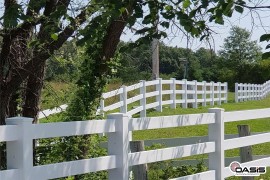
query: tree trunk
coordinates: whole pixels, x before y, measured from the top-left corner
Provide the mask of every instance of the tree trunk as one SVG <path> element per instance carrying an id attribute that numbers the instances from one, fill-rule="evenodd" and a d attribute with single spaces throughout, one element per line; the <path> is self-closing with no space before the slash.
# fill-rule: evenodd
<path id="1" fill-rule="evenodd" d="M 41 89 L 42 91 L 43 85 L 45 83 L 43 83 L 45 67 L 45 61 L 42 61 L 38 68 L 34 73 L 30 75 L 27 82 L 25 96 L 25 100 L 22 113 L 23 117 L 29 117 L 34 118 L 34 121 L 32 122 L 37 123 L 38 121 L 38 113 L 40 109 Z"/>

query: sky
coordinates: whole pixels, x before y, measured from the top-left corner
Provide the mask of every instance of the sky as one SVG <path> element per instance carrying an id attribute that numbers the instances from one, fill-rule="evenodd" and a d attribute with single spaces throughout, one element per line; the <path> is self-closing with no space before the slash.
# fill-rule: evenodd
<path id="1" fill-rule="evenodd" d="M 215 32 L 211 34 L 213 38 L 208 42 L 205 41 L 200 43 L 199 39 L 190 39 L 188 45 L 190 49 L 196 50 L 201 47 L 214 49 L 216 52 L 221 49 L 225 38 L 229 36 L 230 28 L 233 26 L 238 26 L 246 29 L 251 32 L 251 40 L 256 41 L 261 46 L 263 51 L 265 51 L 266 42 L 261 43 L 259 40 L 261 35 L 266 33 L 270 33 L 270 14 L 269 10 L 258 10 L 251 12 L 249 10 L 245 9 L 243 13 L 234 12 L 232 18 L 226 18 L 224 25 L 211 24 L 211 29 Z M 166 32 L 169 34 L 168 38 L 160 40 L 164 43 L 169 46 L 187 48 L 187 38 L 180 32 L 172 35 L 171 30 Z M 124 35 L 122 35 L 121 40 L 126 41 L 132 41 L 136 40 L 139 36 L 135 36 L 128 30 L 126 30 Z M 254 0 L 254 3 L 261 3 L 261 5 L 265 5 L 268 1 L 258 0 Z M 269 0 L 268 3 L 269 5 Z"/>
<path id="2" fill-rule="evenodd" d="M 251 40 L 257 41 L 257 43 L 261 46 L 263 51 L 265 51 L 266 42 L 262 43 L 258 42 L 261 35 L 266 33 L 270 33 L 270 13 L 269 9 L 264 10 L 260 10 L 256 9 L 253 13 L 246 9 L 245 8 L 243 14 L 238 13 L 234 11 L 232 18 L 225 19 L 225 24 L 223 25 L 212 24 L 211 29 L 215 32 L 211 34 L 213 38 L 208 42 L 205 41 L 200 43 L 199 39 L 189 39 L 188 44 L 188 48 L 195 50 L 199 49 L 201 47 L 210 48 L 216 51 L 216 52 L 221 49 L 225 38 L 229 36 L 229 31 L 232 26 L 238 26 L 246 29 L 251 32 Z M 169 46 L 187 48 L 187 39 L 185 35 L 174 27 L 170 27 L 170 30 L 167 30 L 168 38 L 160 40 L 164 43 Z M 124 34 L 121 36 L 121 40 L 126 41 L 133 41 L 139 37 L 133 35 L 135 34 L 126 29 Z M 263 5 L 269 5 L 269 0 L 250 0 L 249 6 L 255 6 L 256 4 Z M 0 0 L 0 17 L 3 13 L 3 0 Z M 75 0 L 81 2 L 86 2 L 86 0 Z M 19 1 L 25 1 L 21 0 Z"/>

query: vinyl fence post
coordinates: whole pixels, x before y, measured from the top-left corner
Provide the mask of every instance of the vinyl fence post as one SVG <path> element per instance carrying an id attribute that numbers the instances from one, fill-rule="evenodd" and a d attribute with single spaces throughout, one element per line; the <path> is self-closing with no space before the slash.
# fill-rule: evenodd
<path id="1" fill-rule="evenodd" d="M 242 103 L 243 101 L 244 92 L 243 94 L 244 91 L 244 87 L 242 83 L 241 83 L 237 85 L 241 86 L 240 87 L 240 94 L 239 99 Z"/>
<path id="2" fill-rule="evenodd" d="M 215 82 L 211 81 L 211 88 L 210 86 L 211 94 L 210 93 L 211 100 L 210 105 L 213 106 L 214 106 L 214 105 L 215 91 L 214 93 L 215 90 L 214 83 Z"/>
<path id="3" fill-rule="evenodd" d="M 221 82 L 218 82 L 218 105 L 221 105 Z"/>
<path id="4" fill-rule="evenodd" d="M 172 102 L 173 103 L 169 106 L 173 109 L 176 109 L 176 85 L 175 80 L 176 82 L 175 78 L 171 78 L 172 82 L 170 85 L 170 90 L 174 91 L 172 93 L 171 95 L 170 93 L 170 99 Z"/>
<path id="5" fill-rule="evenodd" d="M 228 101 L 228 84 L 229 83 L 225 82 L 225 88 L 224 86 L 225 93 L 224 97 L 225 95 L 225 99 L 224 103 L 227 103 Z"/>
<path id="6" fill-rule="evenodd" d="M 251 100 L 252 98 L 252 96 L 251 91 L 252 93 L 251 88 L 251 84 L 249 82 L 248 87 L 248 100 Z"/>
<path id="7" fill-rule="evenodd" d="M 223 122 L 224 114 L 224 109 L 218 108 L 212 108 L 207 112 L 211 113 L 215 113 L 215 116 L 216 120 L 214 124 L 209 124 L 208 133 L 208 137 L 210 142 L 215 142 L 215 152 L 211 153 L 209 153 L 209 170 L 215 170 L 216 172 L 216 179 L 219 180 L 224 180 L 224 169 L 225 165 L 224 146 L 224 120 Z"/>
<path id="8" fill-rule="evenodd" d="M 263 99 L 263 92 L 265 84 L 261 84 L 263 85 L 260 85 L 260 100 Z"/>
<path id="9" fill-rule="evenodd" d="M 116 119 L 115 124 L 116 132 L 110 133 L 108 133 L 108 154 L 111 155 L 115 155 L 116 157 L 117 168 L 109 170 L 108 169 L 109 175 L 109 180 L 128 180 L 129 178 L 129 161 L 128 157 L 129 153 L 129 130 L 128 126 L 129 122 L 129 116 L 125 114 L 117 113 L 113 114 L 109 114 L 107 119 Z"/>
<path id="10" fill-rule="evenodd" d="M 247 101 L 248 94 L 247 91 L 248 93 L 247 85 L 245 82 L 244 87 L 244 101 Z"/>
<path id="11" fill-rule="evenodd" d="M 201 82 L 203 83 L 202 89 L 203 93 L 202 95 L 203 101 L 202 106 L 204 106 L 205 108 L 206 104 L 206 81 Z"/>
<path id="12" fill-rule="evenodd" d="M 184 102 L 182 104 L 182 108 L 187 108 L 187 80 L 185 79 L 181 80 L 183 81 L 182 89 L 184 92 L 182 95 L 182 99 Z"/>
<path id="13" fill-rule="evenodd" d="M 104 100 L 103 97 L 100 101 L 100 109 L 99 113 L 103 118 L 104 116 Z"/>
<path id="14" fill-rule="evenodd" d="M 162 112 L 162 78 L 157 78 L 158 82 L 158 84 L 156 86 L 156 91 L 160 92 L 159 93 L 157 97 L 156 95 L 156 102 L 158 102 L 158 105 L 156 109 L 157 111 Z"/>
<path id="15" fill-rule="evenodd" d="M 193 99 L 195 102 L 191 105 L 193 105 L 193 108 L 198 108 L 198 101 L 197 86 L 197 80 L 192 81 L 194 82 L 194 85 L 191 86 L 193 87 L 192 90 L 194 90 Z"/>
<path id="16" fill-rule="evenodd" d="M 142 85 L 142 87 L 140 89 L 140 95 L 142 95 L 142 99 L 140 101 L 140 106 L 143 108 L 141 112 L 140 113 L 140 117 L 146 117 L 146 84 L 145 86 L 146 81 L 145 80 L 141 80 L 140 82 Z"/>
<path id="17" fill-rule="evenodd" d="M 238 83 L 235 83 L 235 102 L 238 103 L 239 102 L 238 99 Z"/>
<path id="18" fill-rule="evenodd" d="M 252 84 L 251 87 L 251 99 L 254 100 L 255 100 L 255 84 Z"/>
<path id="19" fill-rule="evenodd" d="M 33 166 L 33 140 L 31 136 L 31 128 L 33 119 L 31 118 L 19 117 L 12 117 L 14 118 L 9 118 L 6 120 L 6 124 L 9 125 L 17 125 L 18 129 L 18 131 L 17 131 L 19 139 L 15 141 L 8 142 L 6 143 L 7 147 L 7 169 L 19 169 L 21 173 L 20 178 L 22 180 L 29 180 L 38 178 L 39 177 L 34 177 L 32 176 Z"/>
<path id="20" fill-rule="evenodd" d="M 122 86 L 123 93 L 120 94 L 120 101 L 124 102 L 123 103 L 123 104 L 120 109 L 120 112 L 123 113 L 127 113 L 127 93 L 126 86 Z"/>

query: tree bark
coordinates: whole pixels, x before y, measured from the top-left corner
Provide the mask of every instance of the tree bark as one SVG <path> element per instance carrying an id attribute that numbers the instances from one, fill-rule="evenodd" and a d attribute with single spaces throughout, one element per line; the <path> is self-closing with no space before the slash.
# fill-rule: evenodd
<path id="1" fill-rule="evenodd" d="M 25 117 L 29 117 L 34 118 L 33 121 L 33 123 L 37 123 L 38 121 L 38 113 L 40 109 L 40 105 L 41 93 L 43 86 L 44 83 L 43 83 L 45 67 L 45 61 L 43 61 L 39 66 L 35 73 L 31 74 L 28 79 L 26 87 L 25 99 L 23 107 L 22 115 Z"/>

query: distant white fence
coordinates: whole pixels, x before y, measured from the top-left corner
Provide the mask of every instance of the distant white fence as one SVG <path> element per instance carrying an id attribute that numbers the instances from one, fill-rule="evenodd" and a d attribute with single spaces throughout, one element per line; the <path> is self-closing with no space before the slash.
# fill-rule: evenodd
<path id="1" fill-rule="evenodd" d="M 127 115 L 123 114 L 109 114 L 107 120 L 98 120 L 57 123 L 36 124 L 32 124 L 32 119 L 20 117 L 11 118 L 7 119 L 7 125 L 0 127 L 0 142 L 7 141 L 7 170 L 0 171 L 0 180 L 35 180 L 37 179 L 42 180 L 69 176 L 104 170 L 108 170 L 109 176 L 109 180 L 129 180 L 129 167 L 136 165 L 161 161 L 201 154 L 209 154 L 209 170 L 205 172 L 200 173 L 183 177 L 175 178 L 178 180 L 221 180 L 234 175 L 229 168 L 224 166 L 225 156 L 225 150 L 269 142 L 270 140 L 270 133 L 266 133 L 243 137 L 228 139 L 224 139 L 224 126 L 225 122 L 229 122 L 270 117 L 270 109 L 249 110 L 245 111 L 226 112 L 222 109 L 216 108 L 211 108 L 208 113 L 157 117 L 131 118 Z M 108 156 L 104 156 L 95 158 L 37 166 L 33 166 L 33 139 L 92 134 L 97 133 L 108 133 Z M 129 148 L 129 131 L 156 129 L 199 125 L 208 124 L 208 142 L 191 144 L 180 146 L 147 151 L 130 153 Z M 268 157 L 248 162 L 241 164 L 244 166 L 270 166 L 270 157 Z"/>
<path id="2" fill-rule="evenodd" d="M 263 84 L 259 84 L 235 83 L 235 102 L 240 102 L 252 100 L 259 100 L 265 98 L 270 92 L 270 80 L 268 81 L 267 81 Z"/>
<path id="3" fill-rule="evenodd" d="M 162 105 L 170 105 L 170 107 L 175 109 L 177 104 L 181 104 L 183 108 L 188 108 L 188 103 L 192 103 L 192 108 L 197 108 L 199 103 L 200 103 L 204 106 L 206 106 L 208 102 L 212 107 L 215 103 L 219 105 L 223 102 L 227 102 L 227 94 L 228 88 L 227 83 L 216 82 L 202 82 L 182 80 L 177 80 L 173 78 L 169 80 L 163 80 L 160 78 L 152 81 L 145 81 L 143 80 L 136 84 L 129 86 L 122 86 L 121 88 L 102 94 L 102 99 L 100 103 L 100 106 L 97 111 L 97 114 L 102 114 L 105 112 L 117 110 L 118 112 L 127 114 L 131 116 L 137 113 L 140 113 L 140 117 L 146 117 L 146 110 L 154 108 L 158 111 L 162 112 Z M 62 105 L 62 108 L 56 108 L 51 110 L 47 110 L 39 113 L 39 118 L 49 115 L 61 112 L 61 110 L 65 110 L 66 105 Z M 109 99 L 114 102 L 108 105 Z"/>

